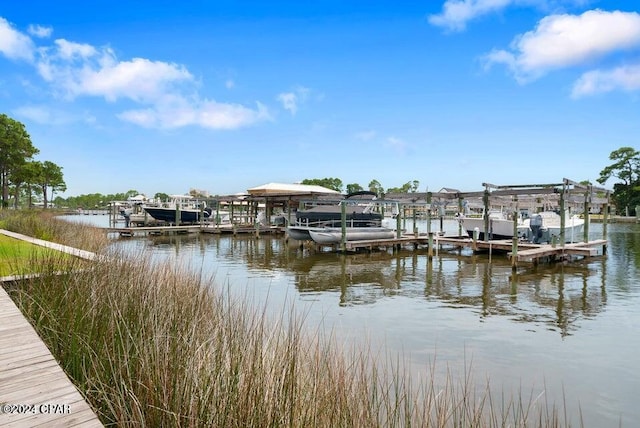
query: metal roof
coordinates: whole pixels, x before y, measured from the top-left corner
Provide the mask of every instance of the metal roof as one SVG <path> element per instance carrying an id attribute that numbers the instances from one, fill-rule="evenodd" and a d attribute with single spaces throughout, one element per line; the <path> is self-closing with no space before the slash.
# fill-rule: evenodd
<path id="1" fill-rule="evenodd" d="M 256 187 L 247 189 L 248 193 L 253 196 L 271 195 L 280 194 L 278 195 L 289 194 L 323 194 L 340 195 L 340 192 L 317 185 L 294 184 L 282 183 L 269 183 Z"/>

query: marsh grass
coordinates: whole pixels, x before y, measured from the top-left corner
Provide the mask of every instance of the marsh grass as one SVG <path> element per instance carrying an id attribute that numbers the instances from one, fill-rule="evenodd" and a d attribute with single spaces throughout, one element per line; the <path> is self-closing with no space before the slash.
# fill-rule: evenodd
<path id="1" fill-rule="evenodd" d="M 108 245 L 108 239 L 105 233 L 97 228 L 88 226 L 80 227 L 74 224 L 57 219 L 54 211 L 31 210 L 0 210 L 0 228 L 23 234 L 35 238 L 41 239 L 47 241 L 54 241 L 61 244 L 89 251 L 97 252 L 104 248 Z"/>
<path id="2" fill-rule="evenodd" d="M 48 269 L 53 264 L 57 264 L 59 269 L 63 268 L 64 264 L 70 263 L 71 256 L 65 254 L 61 254 L 57 251 L 42 247 L 10 237 L 0 235 L 0 277 L 26 275 L 40 272 L 43 269 Z"/>
<path id="3" fill-rule="evenodd" d="M 567 426 L 557 409 L 542 397 L 521 393 L 493 396 L 488 384 L 477 386 L 468 368 L 462 380 L 449 375 L 437 380 L 434 365 L 426 370 L 422 380 L 412 379 L 402 358 L 365 345 L 345 346 L 329 334 L 324 334 L 305 325 L 303 316 L 292 307 L 275 318 L 267 315 L 267 309 L 244 298 L 213 291 L 209 281 L 187 269 L 152 264 L 143 254 L 110 254 L 110 258 L 102 258 L 88 270 L 69 267 L 67 273 L 55 275 L 53 266 L 40 278 L 27 279 L 10 288 L 10 294 L 28 316 L 63 367 L 97 412 L 105 425 L 140 427 L 378 427 L 458 427 Z"/>

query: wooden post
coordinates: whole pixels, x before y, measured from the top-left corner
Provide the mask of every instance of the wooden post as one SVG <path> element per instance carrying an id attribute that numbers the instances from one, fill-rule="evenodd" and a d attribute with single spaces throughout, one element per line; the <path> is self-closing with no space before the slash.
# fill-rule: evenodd
<path id="1" fill-rule="evenodd" d="M 343 253 L 346 252 L 346 203 L 342 200 L 340 204 L 341 206 L 341 250 Z"/>
<path id="2" fill-rule="evenodd" d="M 479 232 L 478 228 L 476 228 L 473 230 L 472 243 L 472 249 L 475 253 L 477 250 L 477 241 L 479 237 Z"/>
<path id="3" fill-rule="evenodd" d="M 398 204 L 398 212 L 396 216 L 396 239 L 400 239 L 402 234 L 401 219 L 401 211 L 404 210 L 404 207 L 401 208 L 400 204 Z"/>
<path id="4" fill-rule="evenodd" d="M 428 245 L 428 257 L 429 259 L 433 258 L 433 238 L 431 230 L 431 210 L 432 192 L 427 192 L 426 200 L 427 202 L 427 223 Z"/>
<path id="5" fill-rule="evenodd" d="M 459 216 L 463 215 L 463 199 L 462 197 L 458 197 L 458 214 Z M 462 222 L 460 221 L 458 221 L 458 236 L 462 236 Z"/>
<path id="6" fill-rule="evenodd" d="M 416 206 L 413 206 L 412 209 L 412 215 L 413 227 L 413 231 L 414 237 L 417 237 L 418 235 L 417 220 L 416 210 Z"/>
<path id="7" fill-rule="evenodd" d="M 590 199 L 590 195 L 592 191 L 592 185 L 588 185 L 588 190 L 585 194 L 584 209 L 584 238 L 583 242 L 589 242 L 589 221 Z"/>
<path id="8" fill-rule="evenodd" d="M 560 195 L 560 213 L 561 217 L 560 221 L 561 225 L 560 230 L 560 236 L 561 246 L 564 247 L 565 245 L 565 229 L 566 223 L 565 202 L 566 186 L 566 182 L 564 182 L 562 188 L 562 192 Z"/>
<path id="9" fill-rule="evenodd" d="M 176 203 L 175 220 L 175 225 L 178 226 L 179 226 L 180 222 L 180 211 L 179 202 L 177 199 L 175 203 Z"/>
<path id="10" fill-rule="evenodd" d="M 513 213 L 513 227 L 512 248 L 512 252 L 511 261 L 512 271 L 517 270 L 518 243 L 518 216 L 519 212 L 518 207 L 518 199 L 517 194 L 514 198 L 515 206 Z"/>
<path id="11" fill-rule="evenodd" d="M 486 186 L 485 191 L 483 196 L 484 212 L 484 237 L 485 241 L 489 241 L 489 190 Z"/>
<path id="12" fill-rule="evenodd" d="M 608 215 L 609 207 L 610 195 L 609 191 L 606 191 L 606 202 L 603 207 L 603 240 L 607 241 L 607 231 Z M 607 250 L 607 244 L 605 244 L 603 248 L 603 255 L 606 254 Z"/>

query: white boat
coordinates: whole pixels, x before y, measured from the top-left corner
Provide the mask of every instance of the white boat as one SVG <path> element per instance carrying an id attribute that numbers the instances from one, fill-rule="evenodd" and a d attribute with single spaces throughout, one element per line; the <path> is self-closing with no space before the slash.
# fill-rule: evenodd
<path id="1" fill-rule="evenodd" d="M 557 213 L 553 211 L 545 211 L 535 214 L 523 221 L 523 226 L 527 226 L 528 240 L 535 243 L 551 242 L 555 240 L 560 240 L 561 230 L 561 216 Z M 584 227 L 585 220 L 576 215 L 571 215 L 567 212 L 565 215 L 565 222 L 564 233 L 565 242 L 574 242 L 581 241 L 583 237 Z"/>
<path id="2" fill-rule="evenodd" d="M 488 239 L 492 240 L 503 239 L 510 239 L 514 236 L 513 231 L 514 224 L 513 219 L 507 216 L 503 211 L 497 210 L 489 210 Z M 473 237 L 476 228 L 479 233 L 478 239 L 482 240 L 486 240 L 485 235 L 485 222 L 483 216 L 475 217 L 460 216 L 459 220 L 469 236 Z M 521 218 L 517 218 L 517 229 L 518 237 L 527 237 L 529 226 L 524 224 L 524 222 Z"/>
<path id="3" fill-rule="evenodd" d="M 517 237 L 535 243 L 547 243 L 560 238 L 561 226 L 561 216 L 553 211 L 545 211 L 533 214 L 528 218 L 518 218 L 516 226 Z M 513 219 L 498 210 L 490 210 L 489 215 L 489 221 L 488 240 L 512 239 L 514 228 Z M 565 216 L 565 242 L 573 242 L 581 240 L 584 227 L 584 220 L 577 215 L 571 215 L 567 212 Z M 479 233 L 478 239 L 485 240 L 484 217 L 463 217 L 459 219 L 468 235 L 472 238 L 476 229 Z"/>
<path id="4" fill-rule="evenodd" d="M 340 228 L 342 225 L 342 203 L 346 204 L 345 211 L 346 226 L 351 229 L 354 228 L 361 228 L 380 227 L 384 218 L 382 214 L 374 210 L 376 204 L 372 198 L 375 198 L 375 193 L 366 191 L 352 193 L 346 196 L 345 200 L 340 203 L 331 205 L 319 205 L 303 210 L 297 210 L 295 222 L 291 224 L 287 227 L 288 236 L 292 239 L 304 241 L 305 240 L 313 240 L 310 234 L 312 231 L 319 232 L 324 232 L 328 228 Z M 363 201 L 362 197 L 369 197 Z"/>
<path id="5" fill-rule="evenodd" d="M 372 240 L 383 239 L 392 239 L 396 236 L 396 232 L 394 230 L 384 227 L 347 227 L 345 230 L 346 241 Z M 342 240 L 342 228 L 326 227 L 307 231 L 314 242 L 322 244 L 329 244 L 340 243 Z"/>
<path id="6" fill-rule="evenodd" d="M 126 227 L 132 226 L 139 226 L 152 225 L 158 222 L 144 210 L 144 206 L 152 206 L 154 201 L 149 201 L 142 195 L 137 196 L 128 198 L 126 205 L 120 208 L 120 213 L 124 218 Z"/>

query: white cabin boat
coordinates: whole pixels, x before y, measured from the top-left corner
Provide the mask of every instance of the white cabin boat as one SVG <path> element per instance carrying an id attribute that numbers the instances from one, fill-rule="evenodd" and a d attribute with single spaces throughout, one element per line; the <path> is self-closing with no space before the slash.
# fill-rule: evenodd
<path id="1" fill-rule="evenodd" d="M 534 243 L 547 243 L 560 238 L 561 232 L 561 215 L 554 211 L 544 211 L 533 214 L 529 217 L 516 219 L 516 229 L 517 237 Z M 492 210 L 489 214 L 488 240 L 511 239 L 514 235 L 514 220 L 506 215 L 502 211 Z M 568 210 L 565 215 L 565 242 L 575 242 L 581 240 L 584 229 L 584 220 L 577 215 L 570 215 Z M 459 220 L 469 236 L 473 238 L 474 230 L 478 230 L 478 239 L 486 241 L 484 217 L 467 217 L 461 216 Z"/>
<path id="2" fill-rule="evenodd" d="M 489 223 L 488 238 L 485 235 L 485 223 L 484 216 L 472 217 L 460 216 L 459 220 L 469 237 L 473 237 L 474 232 L 477 228 L 479 234 L 478 239 L 483 240 L 511 239 L 514 235 L 514 221 L 501 210 L 490 210 L 488 214 Z M 517 229 L 518 237 L 526 237 L 529 226 L 524 224 L 524 222 L 521 218 L 517 218 Z"/>

